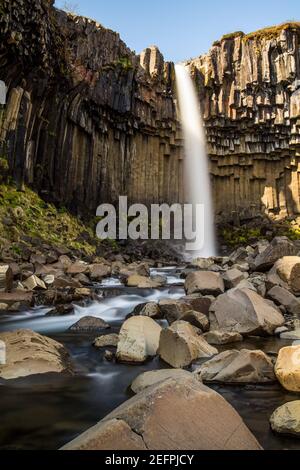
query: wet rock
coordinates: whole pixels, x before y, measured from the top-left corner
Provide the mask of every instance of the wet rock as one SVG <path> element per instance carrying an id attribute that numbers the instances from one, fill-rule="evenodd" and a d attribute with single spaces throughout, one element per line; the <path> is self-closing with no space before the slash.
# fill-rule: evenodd
<path id="1" fill-rule="evenodd" d="M 230 289 L 236 287 L 241 282 L 245 279 L 245 274 L 240 271 L 237 269 L 229 269 L 223 276 L 224 283 L 226 289 Z"/>
<path id="2" fill-rule="evenodd" d="M 13 272 L 10 266 L 8 265 L 0 265 L 0 292 L 9 292 L 12 290 L 13 284 Z"/>
<path id="3" fill-rule="evenodd" d="M 137 394 L 143 391 L 147 388 L 157 384 L 162 381 L 172 378 L 178 378 L 185 377 L 189 378 L 193 377 L 191 372 L 186 371 L 182 369 L 160 369 L 162 370 L 157 370 L 143 373 L 138 376 L 131 384 L 131 390 Z"/>
<path id="4" fill-rule="evenodd" d="M 256 383 L 266 383 L 275 381 L 274 367 L 272 361 L 266 354 L 261 351 L 252 351 L 243 349 L 245 350 L 237 351 L 233 350 L 224 352 L 205 363 L 194 372 L 203 382 L 236 383 L 241 383 L 245 384 Z"/>
<path id="5" fill-rule="evenodd" d="M 104 354 L 104 358 L 109 362 L 113 362 L 115 358 L 115 354 L 112 352 L 108 350 L 106 350 Z"/>
<path id="6" fill-rule="evenodd" d="M 197 359 L 205 357 L 211 357 L 219 352 L 207 343 L 203 336 L 198 336 L 198 330 L 187 322 L 181 321 L 177 321 L 170 326 L 169 328 L 162 330 L 159 343 L 159 355 L 165 362 L 175 368 L 182 368 L 188 366 Z"/>
<path id="7" fill-rule="evenodd" d="M 82 287 L 80 283 L 81 282 L 79 282 L 73 278 L 72 278 L 65 276 L 59 276 L 61 277 L 56 277 L 54 282 L 53 287 L 60 289 L 73 288 L 73 289 L 80 288 Z"/>
<path id="8" fill-rule="evenodd" d="M 287 390 L 293 392 L 300 392 L 300 346 L 293 346 L 289 347 L 282 348 L 279 352 L 277 360 L 275 367 L 275 372 L 278 379 L 282 386 Z"/>
<path id="9" fill-rule="evenodd" d="M 55 276 L 53 275 L 48 274 L 48 275 L 43 276 L 43 281 L 47 287 L 52 286 L 53 286 L 53 285 L 55 281 Z"/>
<path id="10" fill-rule="evenodd" d="M 282 406 L 277 409 L 270 418 L 270 422 L 272 430 L 280 434 L 289 435 L 295 435 L 300 437 L 300 401 L 293 401 Z"/>
<path id="11" fill-rule="evenodd" d="M 192 261 L 191 266 L 193 268 L 198 268 L 198 269 L 207 271 L 210 268 L 215 264 L 215 262 L 213 258 L 198 258 Z"/>
<path id="12" fill-rule="evenodd" d="M 237 332 L 233 332 L 218 330 L 214 330 L 216 331 L 210 331 L 204 335 L 205 338 L 207 342 L 211 345 L 223 345 L 230 344 L 243 341 L 243 339 L 242 335 Z"/>
<path id="13" fill-rule="evenodd" d="M 133 315 L 139 315 L 149 317 L 154 319 L 158 319 L 162 318 L 161 310 L 160 309 L 158 304 L 154 302 L 150 302 L 142 304 L 141 304 L 137 306 L 134 310 Z"/>
<path id="14" fill-rule="evenodd" d="M 243 335 L 272 335 L 277 328 L 284 325 L 285 321 L 283 316 L 275 307 L 273 303 L 264 299 L 256 293 L 248 289 L 233 289 L 222 295 L 212 304 L 210 311 L 210 321 L 212 330 L 221 330 L 237 332 Z"/>
<path id="15" fill-rule="evenodd" d="M 118 346 L 119 336 L 118 334 L 110 334 L 108 335 L 102 336 L 98 338 L 96 338 L 93 344 L 96 348 L 115 347 L 117 347 Z"/>
<path id="16" fill-rule="evenodd" d="M 281 335 L 279 334 L 284 333 L 290 330 L 285 326 L 283 326 L 278 328 L 277 328 L 274 333 L 276 335 Z"/>
<path id="17" fill-rule="evenodd" d="M 112 427 L 116 420 L 119 425 L 124 422 L 129 426 L 126 430 L 126 434 L 132 432 L 136 438 L 141 438 L 138 442 L 148 450 L 177 450 L 181 449 L 190 450 L 259 450 L 260 446 L 236 412 L 220 395 L 201 384 L 193 378 L 180 377 L 166 380 L 146 389 L 116 409 L 102 421 L 63 448 L 65 450 L 100 450 L 129 448 L 135 450 L 134 444 L 126 439 L 126 446 L 123 445 L 123 434 L 120 430 Z M 103 430 L 103 426 L 108 426 L 109 430 L 107 439 Z"/>
<path id="18" fill-rule="evenodd" d="M 288 256 L 293 256 L 297 254 L 297 250 L 293 243 L 286 237 L 276 237 L 266 249 L 260 254 L 255 258 L 255 266 L 257 271 L 263 270 L 267 270 L 271 268 L 280 258 Z"/>
<path id="19" fill-rule="evenodd" d="M 81 285 L 85 286 L 89 286 L 91 285 L 91 281 L 90 280 L 87 276 L 86 274 L 82 273 L 75 275 L 74 279 L 80 283 Z"/>
<path id="20" fill-rule="evenodd" d="M 24 281 L 23 280 L 23 285 L 26 289 L 30 291 L 39 290 L 46 290 L 47 288 L 45 284 L 41 279 L 34 275 L 33 275 Z"/>
<path id="21" fill-rule="evenodd" d="M 225 289 L 224 282 L 220 274 L 218 273 L 205 271 L 201 272 L 197 272 L 189 274 L 185 282 L 185 290 L 188 295 L 196 293 L 200 293 L 204 295 L 214 295 L 216 296 L 224 293 Z"/>
<path id="22" fill-rule="evenodd" d="M 0 303 L 7 304 L 9 307 L 16 303 L 20 303 L 26 308 L 32 307 L 34 299 L 33 296 L 33 292 L 28 292 L 16 290 L 10 293 L 4 293 L 0 292 Z"/>
<path id="23" fill-rule="evenodd" d="M 209 329 L 210 325 L 207 316 L 199 312 L 193 311 L 189 311 L 187 312 L 181 316 L 180 320 L 184 321 L 196 327 L 202 331 L 203 332 L 207 332 Z"/>
<path id="24" fill-rule="evenodd" d="M 91 316 L 85 316 L 69 328 L 69 330 L 73 332 L 84 333 L 90 333 L 97 332 L 103 330 L 108 329 L 111 327 L 105 321 L 100 318 Z"/>
<path id="25" fill-rule="evenodd" d="M 49 373 L 72 373 L 72 368 L 69 355 L 63 345 L 51 339 L 29 330 L 18 330 L 13 332 L 0 334 L 0 339 L 6 346 L 6 365 L 0 365 L 0 377 L 6 380 L 16 379 L 22 377 L 33 375 Z"/>
<path id="26" fill-rule="evenodd" d="M 148 357 L 155 356 L 157 353 L 161 331 L 161 327 L 153 320 L 147 317 L 135 316 L 124 322 L 120 331 L 117 352 L 117 360 L 120 362 L 141 363 L 145 362 Z"/>
<path id="27" fill-rule="evenodd" d="M 56 308 L 47 313 L 46 316 L 49 317 L 61 316 L 68 315 L 73 315 L 74 313 L 74 306 L 71 304 L 63 304 L 61 305 L 57 305 Z"/>
<path id="28" fill-rule="evenodd" d="M 171 324 L 180 319 L 185 313 L 190 312 L 192 308 L 190 304 L 182 300 L 163 299 L 159 302 L 159 306 L 162 316 L 169 322 L 167 323 Z"/>
<path id="29" fill-rule="evenodd" d="M 296 315 L 300 314 L 300 300 L 287 290 L 279 286 L 275 286 L 268 292 L 267 296 L 272 300 L 278 305 L 283 305 L 288 312 L 292 314 Z"/>

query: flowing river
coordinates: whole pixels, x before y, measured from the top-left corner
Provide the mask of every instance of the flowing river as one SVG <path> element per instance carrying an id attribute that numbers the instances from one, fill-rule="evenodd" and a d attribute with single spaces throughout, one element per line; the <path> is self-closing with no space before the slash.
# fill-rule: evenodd
<path id="1" fill-rule="evenodd" d="M 97 288 L 103 291 L 103 300 L 91 303 L 85 307 L 76 307 L 74 315 L 59 317 L 45 317 L 50 309 L 40 308 L 20 314 L 2 315 L 0 321 L 0 331 L 10 331 L 21 328 L 30 329 L 46 335 L 64 344 L 70 353 L 75 365 L 76 373 L 73 377 L 49 374 L 0 383 L 0 412 L 1 416 L 0 439 L 0 449 L 57 449 L 99 421 L 115 408 L 131 397 L 130 384 L 141 372 L 168 367 L 157 357 L 142 365 L 134 366 L 107 362 L 104 356 L 104 350 L 96 350 L 92 344 L 94 338 L 100 334 L 89 335 L 68 332 L 68 328 L 81 317 L 88 315 L 98 316 L 112 325 L 108 333 L 118 332 L 123 321 L 136 305 L 148 301 L 157 301 L 164 298 L 178 299 L 184 295 L 183 282 L 180 278 L 180 269 L 174 268 L 152 270 L 152 275 L 160 274 L 167 277 L 168 287 L 159 290 L 131 289 L 122 286 L 118 279 L 107 280 Z M 275 409 L 285 403 L 298 397 L 283 390 L 279 384 L 246 386 L 209 385 L 225 397 L 241 415 L 250 429 L 265 449 L 299 449 L 299 440 L 292 437 L 283 437 L 273 434 L 269 426 L 269 418 Z M 241 343 L 233 344 L 235 349 L 261 349 L 268 353 L 276 354 L 281 347 L 292 343 L 275 338 L 250 338 Z M 220 352 L 229 347 L 219 347 Z"/>

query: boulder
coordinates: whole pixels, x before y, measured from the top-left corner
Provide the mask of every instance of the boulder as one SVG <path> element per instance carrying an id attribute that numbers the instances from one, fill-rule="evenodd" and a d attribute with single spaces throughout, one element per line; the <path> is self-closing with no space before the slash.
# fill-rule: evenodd
<path id="1" fill-rule="evenodd" d="M 285 332 L 283 332 L 280 334 L 280 338 L 284 340 L 287 340 L 296 341 L 300 340 L 300 329 L 297 329 L 297 330 Z"/>
<path id="2" fill-rule="evenodd" d="M 180 320 L 187 322 L 201 330 L 202 332 L 206 332 L 209 331 L 210 324 L 208 319 L 207 316 L 199 312 L 193 311 L 188 311 L 187 313 L 183 314 Z"/>
<path id="3" fill-rule="evenodd" d="M 67 273 L 71 275 L 86 274 L 89 272 L 89 265 L 86 263 L 79 261 L 72 264 L 67 267 Z"/>
<path id="4" fill-rule="evenodd" d="M 148 289 L 158 288 L 163 286 L 167 283 L 166 282 L 165 278 L 159 276 L 153 277 L 155 278 L 146 277 L 135 274 L 130 276 L 129 276 L 126 281 L 127 286 L 129 287 L 146 288 L 144 289 L 150 288 Z"/>
<path id="5" fill-rule="evenodd" d="M 187 277 L 185 283 L 185 290 L 188 295 L 196 293 L 200 293 L 204 295 L 212 295 L 216 296 L 224 293 L 225 289 L 224 282 L 220 274 L 218 273 L 205 271 L 201 272 L 190 273 Z"/>
<path id="6" fill-rule="evenodd" d="M 229 289 L 237 287 L 239 283 L 245 280 L 245 274 L 237 269 L 234 268 L 227 271 L 223 276 L 224 283 L 226 289 Z"/>
<path id="7" fill-rule="evenodd" d="M 29 307 L 33 305 L 34 298 L 33 297 L 33 292 L 29 292 L 17 290 L 14 291 L 10 293 L 8 293 L 0 292 L 0 303 L 7 304 L 9 307 L 16 303 L 21 303 L 25 307 Z"/>
<path id="8" fill-rule="evenodd" d="M 158 304 L 154 302 L 150 302 L 142 304 L 141 304 L 136 307 L 135 308 L 133 314 L 134 315 L 146 316 L 154 319 L 158 319 L 162 317 L 161 312 L 161 311 Z"/>
<path id="9" fill-rule="evenodd" d="M 69 328 L 69 330 L 73 332 L 84 333 L 91 333 L 107 329 L 111 328 L 110 327 L 105 321 L 100 318 L 95 317 L 91 316 L 85 316 Z"/>
<path id="10" fill-rule="evenodd" d="M 282 386 L 287 390 L 293 392 L 300 392 L 300 346 L 291 346 L 289 347 L 282 348 L 279 352 L 275 367 L 275 372 L 278 379 Z"/>
<path id="11" fill-rule="evenodd" d="M 214 355 L 218 354 L 218 351 L 207 343 L 203 336 L 198 336 L 198 330 L 187 322 L 181 321 L 177 321 L 170 326 L 169 328 L 162 330 L 159 345 L 159 354 L 162 360 L 163 360 L 174 368 L 182 368 L 188 366 L 197 359 L 202 358 L 211 357 Z"/>
<path id="12" fill-rule="evenodd" d="M 276 237 L 265 250 L 256 257 L 254 262 L 256 270 L 260 271 L 264 271 L 269 269 L 281 258 L 287 256 L 293 256 L 297 254 L 297 250 L 293 243 L 286 237 Z"/>
<path id="13" fill-rule="evenodd" d="M 214 259 L 212 258 L 197 258 L 191 262 L 191 267 L 200 269 L 201 270 L 209 270 L 215 263 Z"/>
<path id="14" fill-rule="evenodd" d="M 181 298 L 180 300 L 182 300 L 190 305 L 192 310 L 195 311 L 202 313 L 208 316 L 211 305 L 215 299 L 213 296 L 201 296 L 201 294 L 192 294 Z"/>
<path id="15" fill-rule="evenodd" d="M 157 353 L 161 331 L 161 327 L 153 320 L 148 317 L 136 316 L 127 320 L 122 326 L 119 336 L 119 340 L 117 350 L 117 360 L 120 362 L 141 363 L 145 362 L 148 357 L 155 356 Z"/>
<path id="16" fill-rule="evenodd" d="M 243 350 L 239 351 L 231 350 L 222 353 L 205 363 L 194 372 L 203 382 L 236 383 L 244 384 L 273 382 L 276 380 L 274 372 L 274 367 L 272 361 L 266 354 L 261 351 Z"/>
<path id="17" fill-rule="evenodd" d="M 89 267 L 90 278 L 94 281 L 100 281 L 107 277 L 109 277 L 111 274 L 111 268 L 109 265 L 103 264 L 94 264 Z"/>
<path id="18" fill-rule="evenodd" d="M 296 315 L 300 314 L 300 300 L 285 288 L 279 286 L 275 286 L 269 291 L 268 292 L 267 296 L 272 300 L 278 305 L 283 305 L 290 314 Z"/>
<path id="19" fill-rule="evenodd" d="M 46 290 L 47 288 L 44 282 L 45 281 L 43 281 L 35 275 L 31 275 L 26 281 L 23 281 L 23 286 L 29 291 L 42 290 Z"/>
<path id="20" fill-rule="evenodd" d="M 261 450 L 260 446 L 235 410 L 220 395 L 201 384 L 193 378 L 187 377 L 179 377 L 166 380 L 146 389 L 120 406 L 99 423 L 65 446 L 62 450 L 106 450 L 128 448 L 132 450 L 144 445 L 147 450 L 226 450 Z M 114 429 L 117 421 L 122 427 L 125 422 L 128 427 Z M 137 439 L 132 441 L 134 435 Z"/>
<path id="21" fill-rule="evenodd" d="M 80 288 L 82 287 L 79 281 L 74 278 L 69 277 L 65 276 L 58 276 L 60 277 L 56 277 L 54 282 L 53 287 L 60 289 L 70 288 L 77 289 L 75 288 Z"/>
<path id="22" fill-rule="evenodd" d="M 137 394 L 149 387 L 157 384 L 162 381 L 172 378 L 176 379 L 182 377 L 192 377 L 192 373 L 181 369 L 163 369 L 159 370 L 151 371 L 140 374 L 132 383 L 131 388 L 132 391 Z"/>
<path id="23" fill-rule="evenodd" d="M 96 348 L 115 347 L 119 346 L 118 345 L 119 339 L 119 335 L 117 334 L 108 334 L 110 335 L 105 335 L 95 339 L 94 343 L 93 344 Z"/>
<path id="24" fill-rule="evenodd" d="M 293 401 L 282 406 L 277 409 L 270 418 L 270 422 L 272 430 L 280 434 L 289 435 L 294 435 L 300 438 L 300 401 Z"/>
<path id="25" fill-rule="evenodd" d="M 295 294 L 300 294 L 300 257 L 294 256 L 290 257 L 285 257 L 279 260 L 275 265 L 273 269 L 270 274 L 269 279 L 272 278 L 272 273 L 274 281 L 275 283 L 274 275 L 279 277 L 279 282 L 282 281 L 283 287 L 287 286 Z"/>
<path id="26" fill-rule="evenodd" d="M 162 299 L 159 303 L 159 307 L 163 318 L 167 320 L 169 324 L 171 324 L 178 320 L 186 313 L 192 310 L 192 309 L 191 305 L 183 300 Z"/>
<path id="27" fill-rule="evenodd" d="M 222 345 L 231 344 L 237 342 L 242 342 L 243 338 L 241 334 L 237 332 L 233 332 L 218 330 L 214 330 L 216 331 L 208 331 L 210 332 L 204 334 L 204 336 L 207 342 L 211 345 Z"/>
<path id="28" fill-rule="evenodd" d="M 6 345 L 6 364 L 0 364 L 0 377 L 6 380 L 15 379 L 32 375 L 51 373 L 72 373 L 72 367 L 69 355 L 63 345 L 51 339 L 29 330 L 17 330 L 17 331 L 0 334 L 0 341 Z"/>
<path id="29" fill-rule="evenodd" d="M 212 304 L 210 311 L 210 316 L 211 330 L 221 330 L 237 332 L 243 335 L 272 335 L 277 328 L 284 325 L 285 321 L 282 315 L 272 302 L 265 300 L 255 292 L 249 289 L 233 289 L 222 295 Z"/>
<path id="30" fill-rule="evenodd" d="M 13 284 L 13 272 L 10 266 L 8 265 L 0 265 L 0 292 L 9 292 L 12 290 Z"/>

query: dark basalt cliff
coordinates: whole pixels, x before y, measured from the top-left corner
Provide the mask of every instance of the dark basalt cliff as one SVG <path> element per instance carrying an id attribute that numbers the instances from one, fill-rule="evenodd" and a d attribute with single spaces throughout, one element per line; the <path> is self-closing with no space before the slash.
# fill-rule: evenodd
<path id="1" fill-rule="evenodd" d="M 176 106 L 174 67 L 172 63 L 165 63 L 158 49 L 151 47 L 138 56 L 128 49 L 117 34 L 88 19 L 72 16 L 55 9 L 51 0 L 0 0 L 0 78 L 8 88 L 7 104 L 1 113 L 0 136 L 2 155 L 7 155 L 12 173 L 19 183 L 29 182 L 46 197 L 80 212 L 93 212 L 100 202 L 116 202 L 119 195 L 128 195 L 131 202 L 175 202 L 183 200 L 182 175 L 182 141 Z M 282 215 L 300 213 L 299 186 L 300 122 L 300 27 L 295 23 L 246 36 L 241 33 L 225 37 L 213 46 L 208 54 L 190 62 L 200 95 L 206 127 L 217 215 L 229 218 L 234 211 L 246 217 L 262 211 Z"/>

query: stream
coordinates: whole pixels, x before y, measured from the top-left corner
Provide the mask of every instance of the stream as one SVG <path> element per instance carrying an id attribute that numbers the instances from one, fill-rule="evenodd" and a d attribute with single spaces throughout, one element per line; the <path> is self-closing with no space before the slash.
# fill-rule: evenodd
<path id="1" fill-rule="evenodd" d="M 169 367 L 157 357 L 142 365 L 126 365 L 108 362 L 104 357 L 104 350 L 98 350 L 92 346 L 93 339 L 100 334 L 89 335 L 68 332 L 68 328 L 82 317 L 88 315 L 100 317 L 112 326 L 108 333 L 118 332 L 123 321 L 137 304 L 167 298 L 177 299 L 185 295 L 179 269 L 175 268 L 153 269 L 151 274 L 166 276 L 168 284 L 165 288 L 153 290 L 149 289 L 135 289 L 124 287 L 116 278 L 106 280 L 96 287 L 103 292 L 103 299 L 83 307 L 76 306 L 74 315 L 58 317 L 45 317 L 50 308 L 38 308 L 19 314 L 0 315 L 0 331 L 12 331 L 18 329 L 30 329 L 50 337 L 65 345 L 72 357 L 75 367 L 76 375 L 71 377 L 54 374 L 48 374 L 10 381 L 0 381 L 0 413 L 1 417 L 0 438 L 0 449 L 41 450 L 57 449 L 96 423 L 133 395 L 130 389 L 131 382 L 142 372 Z M 269 418 L 275 409 L 287 402 L 297 400 L 297 396 L 284 390 L 279 384 L 242 386 L 209 385 L 224 397 L 237 410 L 265 450 L 300 449 L 300 439 L 275 435 L 270 429 Z M 269 338 L 248 338 L 242 343 L 233 344 L 232 349 L 260 349 L 269 354 L 275 355 L 279 349 L 292 343 L 275 337 Z M 220 352 L 231 347 L 218 347 Z"/>

